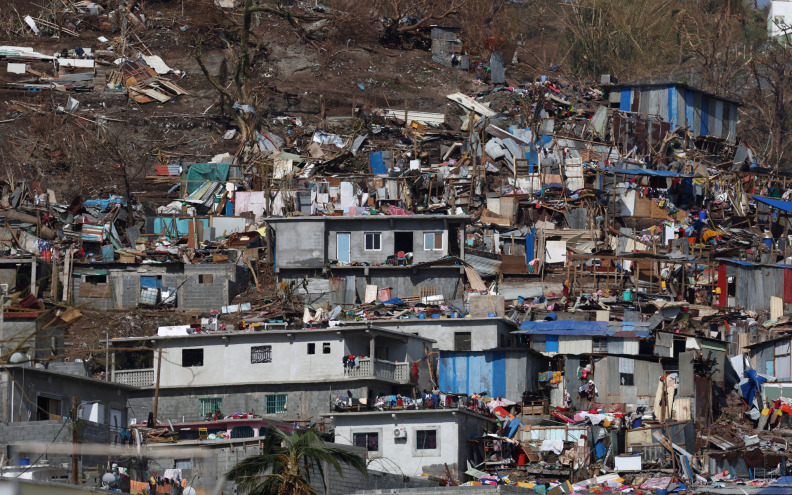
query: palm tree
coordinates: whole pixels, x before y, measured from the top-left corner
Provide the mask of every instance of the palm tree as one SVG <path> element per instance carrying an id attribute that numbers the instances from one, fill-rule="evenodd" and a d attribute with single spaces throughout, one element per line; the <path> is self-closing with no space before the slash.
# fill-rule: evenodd
<path id="1" fill-rule="evenodd" d="M 364 458 L 347 450 L 324 443 L 314 426 L 303 432 L 290 435 L 271 425 L 264 439 L 261 454 L 249 457 L 240 462 L 225 475 L 240 487 L 240 492 L 252 495 L 316 495 L 315 491 L 310 485 L 310 473 L 313 467 L 324 477 L 323 463 L 331 465 L 341 474 L 341 463 L 349 465 L 367 477 L 366 462 Z"/>

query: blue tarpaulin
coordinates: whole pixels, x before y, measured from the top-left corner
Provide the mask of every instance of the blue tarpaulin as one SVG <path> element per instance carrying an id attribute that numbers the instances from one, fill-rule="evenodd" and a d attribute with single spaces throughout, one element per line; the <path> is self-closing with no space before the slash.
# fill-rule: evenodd
<path id="1" fill-rule="evenodd" d="M 383 304 L 394 305 L 398 305 L 403 304 L 404 301 L 398 298 L 393 298 L 382 302 Z"/>
<path id="2" fill-rule="evenodd" d="M 751 195 L 751 197 L 758 201 L 768 205 L 774 208 L 787 212 L 792 212 L 792 202 L 778 199 L 764 197 L 755 195 Z"/>
<path id="3" fill-rule="evenodd" d="M 520 326 L 520 330 L 512 333 L 525 334 L 565 335 L 605 335 L 609 330 L 608 322 L 586 321 L 573 321 L 564 320 L 560 321 L 524 321 Z"/>
<path id="4" fill-rule="evenodd" d="M 745 371 L 745 375 L 748 380 L 747 382 L 740 385 L 743 397 L 747 402 L 749 404 L 753 404 L 754 397 L 757 392 L 761 390 L 762 384 L 766 382 L 766 378 L 759 375 L 756 370 L 749 369 Z"/>
<path id="5" fill-rule="evenodd" d="M 599 167 L 599 171 L 609 172 L 618 174 L 635 175 L 641 175 L 662 177 L 683 178 L 688 178 L 693 177 L 693 175 L 687 174 L 683 174 L 675 172 L 662 170 L 656 170 L 641 168 L 627 169 L 621 168 Z"/>
<path id="6" fill-rule="evenodd" d="M 386 162 L 390 162 L 390 151 L 377 151 L 379 152 L 374 152 L 369 155 L 369 160 L 371 169 L 371 173 L 376 174 L 387 174 L 388 170 Z"/>
<path id="7" fill-rule="evenodd" d="M 107 209 L 110 204 L 124 204 L 121 198 L 110 198 L 103 200 L 87 200 L 83 202 L 83 206 L 90 207 L 98 207 L 103 210 Z"/>

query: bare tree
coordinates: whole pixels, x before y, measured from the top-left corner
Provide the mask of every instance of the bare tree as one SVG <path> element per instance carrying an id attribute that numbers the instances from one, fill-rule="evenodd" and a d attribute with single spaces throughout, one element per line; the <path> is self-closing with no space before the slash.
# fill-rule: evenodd
<path id="1" fill-rule="evenodd" d="M 384 30 L 380 38 L 381 42 L 385 44 L 399 44 L 405 36 L 418 33 L 422 29 L 461 13 L 468 4 L 469 0 L 384 0 L 376 0 L 373 6 L 372 12 L 379 17 L 383 24 Z"/>
<path id="2" fill-rule="evenodd" d="M 242 16 L 242 23 L 239 27 L 238 40 L 235 42 L 227 38 L 222 39 L 225 46 L 226 60 L 230 66 L 232 83 L 226 86 L 213 74 L 208 70 L 203 60 L 202 51 L 205 47 L 209 37 L 205 35 L 200 39 L 196 39 L 193 55 L 205 77 L 220 94 L 222 99 L 225 111 L 233 116 L 239 128 L 243 145 L 255 142 L 255 130 L 259 120 L 259 113 L 256 108 L 259 102 L 258 92 L 254 90 L 251 79 L 252 62 L 250 41 L 253 34 L 251 26 L 254 13 L 270 10 L 268 6 L 255 6 L 253 0 L 245 0 Z M 254 47 L 257 51 L 260 46 Z M 233 90 L 229 89 L 233 84 Z"/>

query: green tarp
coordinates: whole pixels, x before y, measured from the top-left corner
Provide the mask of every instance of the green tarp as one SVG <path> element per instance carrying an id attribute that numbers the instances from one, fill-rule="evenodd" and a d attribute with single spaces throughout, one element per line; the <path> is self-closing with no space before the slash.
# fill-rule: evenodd
<path id="1" fill-rule="evenodd" d="M 226 181 L 230 168 L 230 164 L 200 163 L 193 163 L 190 167 L 186 177 L 186 190 L 187 194 L 191 194 L 203 184 L 208 181 Z"/>

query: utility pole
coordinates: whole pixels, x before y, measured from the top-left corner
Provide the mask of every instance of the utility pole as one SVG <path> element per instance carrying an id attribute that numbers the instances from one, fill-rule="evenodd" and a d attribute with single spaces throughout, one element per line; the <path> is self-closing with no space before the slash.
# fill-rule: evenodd
<path id="1" fill-rule="evenodd" d="M 78 420 L 78 416 L 79 400 L 78 396 L 73 396 L 72 399 L 72 483 L 76 485 L 79 484 L 78 481 L 79 468 L 78 463 L 77 446 L 79 441 Z"/>
<path id="2" fill-rule="evenodd" d="M 154 420 L 154 426 L 156 429 L 158 414 L 158 403 L 160 387 L 161 361 L 162 363 L 162 347 L 160 346 L 158 350 L 157 366 L 156 383 L 154 402 L 154 408 L 153 412 Z"/>
<path id="3" fill-rule="evenodd" d="M 105 381 L 110 381 L 109 366 L 109 331 L 105 331 L 106 337 L 105 360 Z"/>

